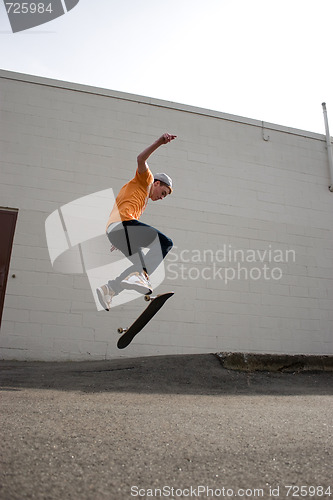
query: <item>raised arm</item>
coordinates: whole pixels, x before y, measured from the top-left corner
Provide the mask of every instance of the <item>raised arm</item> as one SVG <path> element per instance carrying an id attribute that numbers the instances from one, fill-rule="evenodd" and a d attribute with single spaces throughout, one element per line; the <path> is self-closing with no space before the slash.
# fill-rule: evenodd
<path id="1" fill-rule="evenodd" d="M 143 173 L 148 169 L 148 165 L 146 161 L 155 150 L 162 145 L 170 142 L 176 138 L 178 136 L 165 133 L 152 144 L 139 154 L 137 158 L 138 167 L 138 171 L 139 173 Z"/>

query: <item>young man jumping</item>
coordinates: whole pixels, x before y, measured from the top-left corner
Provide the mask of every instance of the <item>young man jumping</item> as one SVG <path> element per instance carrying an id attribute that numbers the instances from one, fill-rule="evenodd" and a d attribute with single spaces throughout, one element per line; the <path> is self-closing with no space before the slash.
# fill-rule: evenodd
<path id="1" fill-rule="evenodd" d="M 153 175 L 146 161 L 154 151 L 162 145 L 171 142 L 177 136 L 165 133 L 150 146 L 137 156 L 137 169 L 135 177 L 121 188 L 107 223 L 107 236 L 113 248 L 119 249 L 131 262 L 131 266 L 114 279 L 96 289 L 99 301 L 103 308 L 108 311 L 111 306 L 112 298 L 125 289 L 132 289 L 144 294 L 151 294 L 153 290 L 148 276 L 153 273 L 166 256 L 173 246 L 172 240 L 156 229 L 138 221 L 147 205 L 149 198 L 153 201 L 161 200 L 172 193 L 172 180 L 165 172 Z M 142 248 L 149 248 L 146 255 L 142 253 Z"/>

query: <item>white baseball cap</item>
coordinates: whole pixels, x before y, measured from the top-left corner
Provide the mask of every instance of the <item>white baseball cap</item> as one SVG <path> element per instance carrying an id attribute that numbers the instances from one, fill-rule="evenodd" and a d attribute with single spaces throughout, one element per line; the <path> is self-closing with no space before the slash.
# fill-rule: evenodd
<path id="1" fill-rule="evenodd" d="M 170 188 L 170 189 L 172 193 L 173 188 L 172 187 L 172 179 L 167 174 L 163 173 L 158 173 L 154 175 L 154 181 L 160 181 L 164 183 Z"/>

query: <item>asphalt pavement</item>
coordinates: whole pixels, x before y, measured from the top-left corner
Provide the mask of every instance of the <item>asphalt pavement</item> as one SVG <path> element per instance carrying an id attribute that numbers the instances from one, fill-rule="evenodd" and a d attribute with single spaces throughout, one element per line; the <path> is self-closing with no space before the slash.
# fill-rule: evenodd
<path id="1" fill-rule="evenodd" d="M 0 361 L 1 377 L 1 500 L 45 499 L 52 500 L 74 499 L 83 500 L 147 498 L 242 498 L 287 499 L 298 498 L 333 499 L 333 372 L 316 370 L 300 371 L 243 371 L 227 369 L 217 355 L 169 356 L 89 362 L 52 363 Z"/>

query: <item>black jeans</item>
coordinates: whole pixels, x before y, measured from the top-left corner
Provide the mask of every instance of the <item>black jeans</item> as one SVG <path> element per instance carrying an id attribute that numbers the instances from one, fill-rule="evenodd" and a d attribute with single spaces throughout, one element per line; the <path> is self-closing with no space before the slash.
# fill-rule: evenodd
<path id="1" fill-rule="evenodd" d="M 107 232 L 108 240 L 127 257 L 131 261 L 132 265 L 113 280 L 109 280 L 108 284 L 114 291 L 117 295 L 123 288 L 120 282 L 130 274 L 137 271 L 141 273 L 144 269 L 150 276 L 160 264 L 172 248 L 173 244 L 172 240 L 153 227 L 135 220 L 124 221 Z M 143 255 L 142 248 L 148 248 L 147 254 Z"/>

